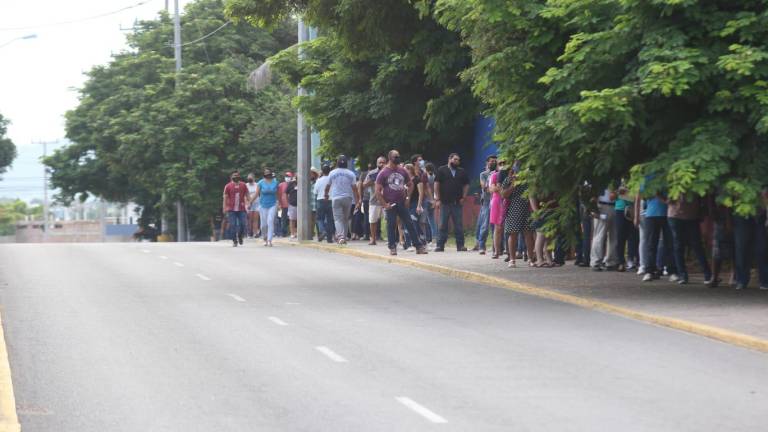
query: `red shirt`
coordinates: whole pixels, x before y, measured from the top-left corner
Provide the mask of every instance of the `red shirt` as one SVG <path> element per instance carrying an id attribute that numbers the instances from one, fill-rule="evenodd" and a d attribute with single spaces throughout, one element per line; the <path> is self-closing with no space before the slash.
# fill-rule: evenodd
<path id="1" fill-rule="evenodd" d="M 288 184 L 287 182 L 281 182 L 278 186 L 277 197 L 278 195 L 278 201 L 281 208 L 288 208 L 289 204 L 287 192 Z"/>
<path id="2" fill-rule="evenodd" d="M 246 211 L 246 199 L 248 196 L 248 190 L 246 185 L 243 181 L 236 184 L 234 182 L 230 182 L 224 187 L 225 203 L 225 211 Z"/>

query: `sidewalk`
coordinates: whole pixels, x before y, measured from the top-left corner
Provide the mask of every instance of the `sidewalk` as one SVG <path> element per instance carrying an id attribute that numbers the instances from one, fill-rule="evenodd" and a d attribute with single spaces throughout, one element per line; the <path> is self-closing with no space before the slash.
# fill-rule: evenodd
<path id="1" fill-rule="evenodd" d="M 492 260 L 489 255 L 480 255 L 476 252 L 459 252 L 446 248 L 446 252 L 418 255 L 398 248 L 398 258 L 417 263 L 419 267 L 430 270 L 429 266 L 435 265 L 456 270 L 460 273 L 471 272 L 479 275 L 457 274 L 457 276 L 483 283 L 482 276 L 488 277 L 486 283 L 493 283 L 492 278 L 499 278 L 513 284 L 522 284 L 522 290 L 532 289 L 543 292 L 545 297 L 549 293 L 561 294 L 591 301 L 607 303 L 610 307 L 595 307 L 596 309 L 611 310 L 610 306 L 632 310 L 621 315 L 632 316 L 632 311 L 663 318 L 658 323 L 710 336 L 707 332 L 688 328 L 688 323 L 680 325 L 670 325 L 661 321 L 669 318 L 700 325 L 714 327 L 714 331 L 723 330 L 757 338 L 762 350 L 768 347 L 768 293 L 754 288 L 738 291 L 728 287 L 710 288 L 704 287 L 702 275 L 693 274 L 689 285 L 680 285 L 668 282 L 665 278 L 651 282 L 642 282 L 640 276 L 632 272 L 595 272 L 587 268 L 576 267 L 571 260 L 565 266 L 554 268 L 531 268 L 518 261 L 518 267 L 510 269 L 502 259 Z M 359 255 L 374 254 L 371 258 L 390 259 L 385 242 L 376 246 L 370 246 L 364 241 L 351 241 L 345 247 L 313 241 L 301 244 L 329 251 Z M 729 337 L 714 337 L 729 342 Z M 586 302 L 570 301 L 588 306 Z M 447 269 L 436 269 L 447 274 Z M 409 265 L 406 261 L 398 260 L 402 264 Z M 647 321 L 656 322 L 652 319 L 641 318 Z"/>

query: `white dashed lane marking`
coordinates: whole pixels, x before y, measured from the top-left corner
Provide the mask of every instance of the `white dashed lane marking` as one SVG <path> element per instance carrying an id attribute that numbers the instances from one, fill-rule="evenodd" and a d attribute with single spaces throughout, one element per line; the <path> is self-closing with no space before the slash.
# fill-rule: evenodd
<path id="1" fill-rule="evenodd" d="M 394 398 L 405 406 L 428 420 L 433 423 L 447 423 L 447 420 L 430 410 L 407 397 L 403 396 Z"/>
<path id="2" fill-rule="evenodd" d="M 179 262 L 174 262 L 174 265 L 178 267 L 184 267 L 184 264 L 183 264 Z"/>
<path id="3" fill-rule="evenodd" d="M 210 281 L 211 279 L 203 274 L 197 273 L 196 276 L 200 279 L 206 281 Z"/>
<path id="4" fill-rule="evenodd" d="M 324 346 L 317 346 L 316 349 L 335 362 L 344 363 L 348 362 L 345 358 L 336 353 L 329 348 Z"/>
<path id="5" fill-rule="evenodd" d="M 271 316 L 267 318 L 274 323 L 280 326 L 287 326 L 288 324 L 279 318 L 272 316 Z"/>
<path id="6" fill-rule="evenodd" d="M 235 294 L 230 294 L 232 293 L 228 294 L 226 294 L 230 297 L 239 302 L 245 302 L 247 301 L 243 298 Z"/>

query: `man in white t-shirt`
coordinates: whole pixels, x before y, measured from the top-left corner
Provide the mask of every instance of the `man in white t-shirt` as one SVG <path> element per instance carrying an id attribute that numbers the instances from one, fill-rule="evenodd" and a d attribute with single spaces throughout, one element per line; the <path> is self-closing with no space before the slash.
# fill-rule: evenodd
<path id="1" fill-rule="evenodd" d="M 369 245 L 376 245 L 377 235 L 380 231 L 379 224 L 382 218 L 383 212 L 383 203 L 381 203 L 375 193 L 375 187 L 376 179 L 381 169 L 383 169 L 387 162 L 385 157 L 381 156 L 377 160 L 377 166 L 375 169 L 368 172 L 363 183 L 363 188 L 370 188 L 369 214 L 368 214 L 370 229 L 370 240 Z"/>
<path id="2" fill-rule="evenodd" d="M 359 193 L 355 185 L 357 179 L 355 173 L 348 169 L 348 160 L 346 156 L 341 155 L 337 158 L 336 169 L 332 170 L 328 179 L 328 184 L 325 189 L 325 199 L 331 199 L 337 240 L 339 244 L 346 244 L 349 230 L 349 222 L 352 205 L 355 204 L 355 210 L 359 210 L 361 204 Z"/>

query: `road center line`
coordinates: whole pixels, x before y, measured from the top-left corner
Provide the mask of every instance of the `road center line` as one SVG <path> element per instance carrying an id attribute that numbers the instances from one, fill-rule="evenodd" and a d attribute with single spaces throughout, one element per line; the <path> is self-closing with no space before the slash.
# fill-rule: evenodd
<path id="1" fill-rule="evenodd" d="M 243 298 L 235 294 L 230 294 L 226 294 L 235 300 L 239 302 L 245 302 L 247 301 Z"/>
<path id="2" fill-rule="evenodd" d="M 196 276 L 202 280 L 206 281 L 210 281 L 211 279 L 203 274 L 197 273 Z"/>
<path id="3" fill-rule="evenodd" d="M 267 318 L 274 323 L 281 326 L 287 326 L 288 324 L 279 318 L 272 316 L 271 316 Z"/>
<path id="4" fill-rule="evenodd" d="M 395 399 L 402 404 L 413 411 L 424 417 L 428 420 L 433 423 L 447 423 L 447 420 L 421 405 L 411 399 L 407 397 L 402 396 L 400 397 L 396 397 Z"/>
<path id="5" fill-rule="evenodd" d="M 179 262 L 174 262 L 174 266 L 175 265 L 178 267 L 184 267 L 184 264 L 183 264 Z"/>
<path id="6" fill-rule="evenodd" d="M 142 249 L 142 252 L 145 253 L 150 253 L 150 250 L 146 249 Z"/>
<path id="7" fill-rule="evenodd" d="M 169 258 L 166 256 L 162 255 L 157 258 L 164 260 L 166 260 Z"/>
<path id="8" fill-rule="evenodd" d="M 315 348 L 322 353 L 335 362 L 344 363 L 348 362 L 345 358 L 336 353 L 327 347 L 323 346 L 319 346 Z"/>

